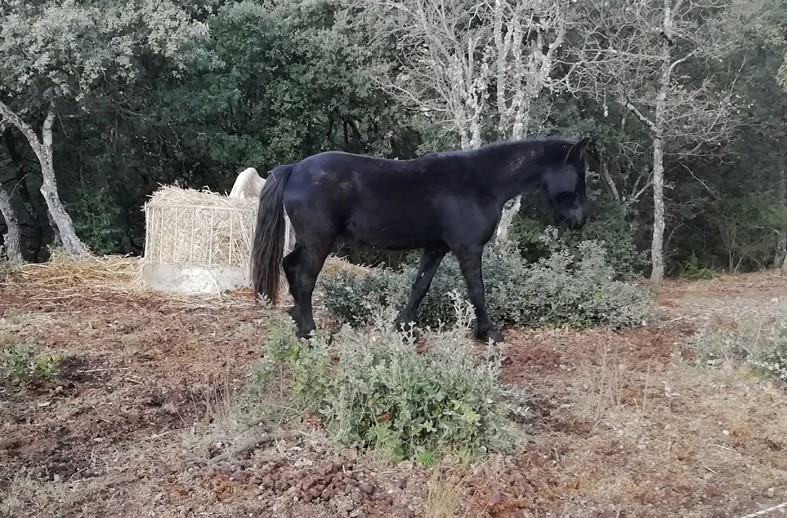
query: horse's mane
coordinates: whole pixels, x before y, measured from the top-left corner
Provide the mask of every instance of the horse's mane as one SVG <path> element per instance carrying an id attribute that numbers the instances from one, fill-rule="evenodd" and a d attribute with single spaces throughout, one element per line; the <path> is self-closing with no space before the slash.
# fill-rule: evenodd
<path id="1" fill-rule="evenodd" d="M 562 158 L 567 150 L 563 145 L 571 146 L 580 140 L 562 137 L 542 136 L 512 140 L 504 140 L 492 142 L 484 144 L 478 148 L 468 149 L 460 149 L 428 153 L 418 158 L 437 158 L 442 159 L 454 157 L 474 158 L 478 158 L 503 151 L 509 151 L 513 148 L 523 147 L 527 149 L 531 148 L 543 151 L 553 150 L 561 153 L 560 158 Z M 551 158 L 558 159 L 558 157 L 549 157 Z M 538 147 L 537 144 L 543 144 Z"/>

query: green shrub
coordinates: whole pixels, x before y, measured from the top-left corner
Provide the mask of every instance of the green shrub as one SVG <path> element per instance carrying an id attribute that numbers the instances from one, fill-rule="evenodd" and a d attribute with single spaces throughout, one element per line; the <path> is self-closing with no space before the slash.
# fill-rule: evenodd
<path id="1" fill-rule="evenodd" d="M 698 360 L 701 364 L 712 366 L 724 360 L 736 360 L 744 362 L 765 376 L 787 382 L 787 320 L 783 319 L 771 325 L 765 325 L 759 318 L 743 319 L 736 330 L 703 330 L 692 337 L 688 344 L 696 351 Z"/>
<path id="2" fill-rule="evenodd" d="M 597 242 L 605 248 L 607 265 L 617 280 L 630 280 L 637 276 L 648 263 L 648 251 L 638 249 L 637 242 L 638 226 L 635 214 L 630 206 L 604 197 L 599 197 L 593 200 L 593 215 L 580 231 L 561 229 L 556 232 L 544 221 L 542 213 L 533 213 L 535 209 L 530 206 L 530 216 L 526 215 L 515 219 L 512 228 L 512 238 L 522 256 L 531 263 L 549 257 L 550 249 L 544 242 L 543 237 L 546 232 L 553 232 L 564 248 L 571 251 L 578 260 L 581 255 L 579 245 L 584 242 Z"/>
<path id="3" fill-rule="evenodd" d="M 680 273 L 680 277 L 691 280 L 706 280 L 715 278 L 719 276 L 718 273 L 706 267 L 700 267 L 698 258 L 693 251 L 688 260 L 681 265 Z"/>
<path id="4" fill-rule="evenodd" d="M 579 328 L 595 326 L 618 328 L 641 325 L 645 315 L 648 298 L 645 290 L 636 285 L 617 280 L 606 259 L 606 252 L 599 243 L 589 241 L 578 244 L 576 255 L 559 237 L 553 228 L 542 236 L 541 243 L 549 252 L 548 256 L 528 265 L 518 253 L 490 246 L 486 248 L 483 264 L 487 303 L 492 319 L 500 323 L 527 325 L 568 325 Z M 334 317 L 353 326 L 368 325 L 376 309 L 382 307 L 400 308 L 404 303 L 417 270 L 416 266 L 408 265 L 399 272 L 379 270 L 367 275 L 343 274 L 321 278 L 320 282 L 326 307 Z M 455 290 L 466 298 L 466 288 L 457 260 L 449 254 L 443 261 L 419 310 L 418 321 L 423 328 L 453 323 L 454 307 L 448 293 Z"/>
<path id="5" fill-rule="evenodd" d="M 47 350 L 42 350 L 33 344 L 25 343 L 10 343 L 0 348 L 0 374 L 4 380 L 15 385 L 34 379 L 48 380 L 54 376 L 60 364 L 61 359 L 59 355 Z"/>
<path id="6" fill-rule="evenodd" d="M 312 412 L 319 417 L 330 435 L 341 444 L 387 452 L 397 459 L 419 459 L 426 462 L 438 454 L 453 452 L 469 454 L 504 449 L 511 444 L 513 429 L 507 418 L 509 409 L 504 400 L 509 395 L 498 382 L 501 357 L 500 348 L 491 348 L 479 363 L 472 354 L 472 344 L 458 331 L 430 333 L 431 347 L 424 353 L 418 353 L 412 336 L 395 332 L 386 318 L 377 318 L 370 329 L 357 331 L 345 326 L 329 340 L 319 334 L 308 343 L 294 338 L 290 324 L 275 323 L 264 345 L 266 357 L 256 371 L 264 374 L 257 380 L 268 380 L 279 365 L 284 364 L 291 376 L 293 394 L 302 410 Z"/>
<path id="7" fill-rule="evenodd" d="M 384 307 L 398 307 L 406 301 L 407 292 L 412 281 L 408 281 L 401 273 L 388 268 L 377 268 L 374 273 L 367 275 L 344 269 L 339 270 L 335 275 L 327 276 L 320 276 L 320 287 L 324 297 L 324 303 L 329 312 L 354 327 L 365 325 L 371 322 L 375 310 Z"/>
<path id="8" fill-rule="evenodd" d="M 79 196 L 71 208 L 74 220 L 74 226 L 77 233 L 92 250 L 99 255 L 118 253 L 121 249 L 122 236 L 121 211 L 116 202 L 104 187 L 96 188 L 83 185 L 79 189 Z"/>

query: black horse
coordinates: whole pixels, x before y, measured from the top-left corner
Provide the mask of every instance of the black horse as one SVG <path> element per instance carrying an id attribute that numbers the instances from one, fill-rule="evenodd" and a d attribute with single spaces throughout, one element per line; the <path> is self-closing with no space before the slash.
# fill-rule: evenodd
<path id="1" fill-rule="evenodd" d="M 272 303 L 276 302 L 282 265 L 295 303 L 292 314 L 297 324 L 299 337 L 307 337 L 315 328 L 312 309 L 312 294 L 319 273 L 337 238 L 344 238 L 380 249 L 394 250 L 423 249 L 420 265 L 407 302 L 397 318 L 397 325 L 411 323 L 445 254 L 451 251 L 458 260 L 476 316 L 475 333 L 477 339 L 503 341 L 502 335 L 493 325 L 486 310 L 482 266 L 482 250 L 493 235 L 506 202 L 529 188 L 541 188 L 557 224 L 571 228 L 580 228 L 588 218 L 589 208 L 585 187 L 587 138 L 578 141 L 560 138 L 536 138 L 489 144 L 474 150 L 434 153 L 410 160 L 392 160 L 335 152 L 323 152 L 296 163 L 274 167 L 262 190 L 251 258 L 253 287 L 256 296 L 264 294 Z M 295 248 L 283 258 L 285 209 L 296 234 Z"/>

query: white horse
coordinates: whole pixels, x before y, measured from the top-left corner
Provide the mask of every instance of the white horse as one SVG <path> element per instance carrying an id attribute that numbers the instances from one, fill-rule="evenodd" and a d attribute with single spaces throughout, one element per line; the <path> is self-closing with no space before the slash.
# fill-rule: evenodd
<path id="1" fill-rule="evenodd" d="M 260 177 L 255 168 L 249 167 L 240 173 L 237 178 L 228 197 L 239 198 L 251 198 L 258 199 L 266 180 Z M 292 250 L 291 236 L 294 236 L 294 231 L 285 210 L 285 250 L 288 251 Z"/>

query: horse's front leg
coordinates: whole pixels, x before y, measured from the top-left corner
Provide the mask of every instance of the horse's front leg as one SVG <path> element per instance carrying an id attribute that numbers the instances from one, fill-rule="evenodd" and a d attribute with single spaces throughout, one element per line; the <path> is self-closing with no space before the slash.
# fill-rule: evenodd
<path id="1" fill-rule="evenodd" d="M 410 294 L 407 303 L 398 316 L 395 323 L 396 327 L 400 329 L 414 322 L 418 308 L 429 288 L 435 274 L 442 260 L 447 252 L 447 249 L 426 249 L 422 254 L 417 274 L 413 282 Z"/>
<path id="2" fill-rule="evenodd" d="M 457 258 L 466 283 L 469 297 L 474 307 L 476 317 L 475 328 L 475 337 L 485 342 L 490 339 L 495 342 L 504 342 L 504 336 L 491 322 L 486 306 L 485 291 L 482 274 L 482 259 L 483 247 L 477 246 L 460 246 L 452 251 Z"/>

